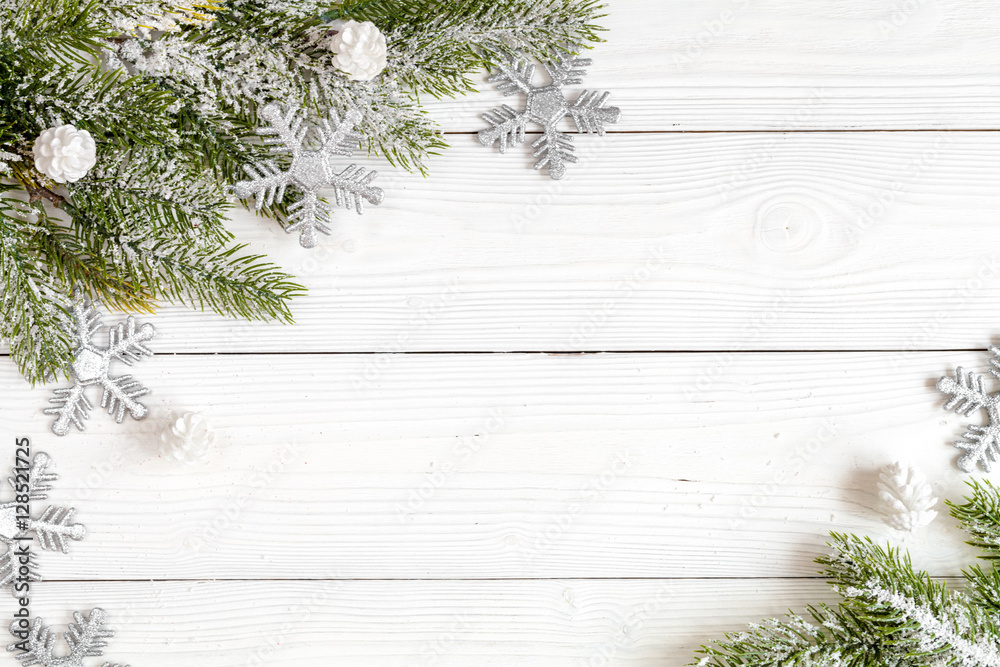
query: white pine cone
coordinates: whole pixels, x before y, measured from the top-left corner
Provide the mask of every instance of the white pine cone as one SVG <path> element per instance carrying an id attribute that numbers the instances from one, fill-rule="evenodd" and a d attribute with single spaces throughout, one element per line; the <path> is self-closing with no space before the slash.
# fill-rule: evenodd
<path id="1" fill-rule="evenodd" d="M 88 130 L 79 130 L 69 123 L 44 130 L 34 143 L 33 152 L 36 169 L 58 183 L 74 182 L 85 176 L 96 163 L 96 144 Z"/>
<path id="2" fill-rule="evenodd" d="M 333 63 L 337 68 L 347 74 L 350 79 L 356 81 L 371 81 L 386 68 L 386 53 L 387 49 L 385 37 L 374 23 L 350 20 L 343 23 L 338 32 L 326 41 L 327 49 L 334 53 Z"/>
<path id="3" fill-rule="evenodd" d="M 903 531 L 913 532 L 930 524 L 938 514 L 932 508 L 939 500 L 932 495 L 932 489 L 922 472 L 911 466 L 904 466 L 898 462 L 882 467 L 878 486 L 881 503 L 879 510 L 883 516 L 883 521 L 892 528 Z"/>
<path id="4" fill-rule="evenodd" d="M 165 458 L 191 465 L 205 458 L 215 441 L 215 435 L 204 416 L 195 412 L 188 412 L 173 419 L 168 426 L 160 434 L 160 454 Z"/>

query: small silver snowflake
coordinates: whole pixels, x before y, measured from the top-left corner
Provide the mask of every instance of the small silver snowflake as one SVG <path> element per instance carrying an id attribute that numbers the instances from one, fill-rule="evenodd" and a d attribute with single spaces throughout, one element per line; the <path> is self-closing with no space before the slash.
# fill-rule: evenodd
<path id="1" fill-rule="evenodd" d="M 55 655 L 54 646 L 57 638 L 51 627 L 46 627 L 42 618 L 35 617 L 24 637 L 12 624 L 11 633 L 20 640 L 7 645 L 8 652 L 21 651 L 13 657 L 24 667 L 30 667 L 36 665 L 43 667 L 84 667 L 84 658 L 101 656 L 107 644 L 106 640 L 114 635 L 113 631 L 104 628 L 108 614 L 100 608 L 93 608 L 88 616 L 74 611 L 74 622 L 69 624 L 67 631 L 63 636 L 70 651 L 68 655 Z M 104 662 L 102 667 L 127 667 L 129 666 Z"/>
<path id="2" fill-rule="evenodd" d="M 76 345 L 75 358 L 70 367 L 75 381 L 73 387 L 57 389 L 50 402 L 58 406 L 45 409 L 44 413 L 58 416 L 52 425 L 52 432 L 61 436 L 68 434 L 71 423 L 82 431 L 92 405 L 85 395 L 86 388 L 99 384 L 103 389 L 101 408 L 107 407 L 109 414 L 115 413 L 116 422 L 121 423 L 127 410 L 134 420 L 142 419 L 147 413 L 147 408 L 136 399 L 148 393 L 131 375 L 112 377 L 110 373 L 111 363 L 117 360 L 128 365 L 154 353 L 144 345 L 156 335 L 155 328 L 146 322 L 137 331 L 134 318 L 129 316 L 125 322 L 108 328 L 108 345 L 102 348 L 95 343 L 95 335 L 103 326 L 101 318 L 93 304 L 84 298 L 77 298 L 72 307 L 72 332 Z"/>
<path id="3" fill-rule="evenodd" d="M 984 383 L 985 376 L 957 367 L 955 378 L 942 377 L 937 384 L 938 389 L 951 397 L 943 407 L 966 417 L 981 409 L 987 413 L 988 422 L 987 426 L 969 425 L 961 440 L 954 443 L 957 448 L 966 452 L 958 461 L 959 468 L 965 472 L 972 472 L 978 464 L 984 471 L 989 472 L 992 466 L 1000 457 L 1000 392 L 988 393 Z M 989 371 L 995 378 L 1000 379 L 1000 349 L 992 345 L 989 350 L 993 356 Z"/>
<path id="4" fill-rule="evenodd" d="M 524 110 L 519 112 L 506 104 L 482 115 L 491 126 L 478 132 L 479 141 L 487 147 L 499 142 L 499 151 L 505 154 L 508 144 L 521 144 L 525 138 L 525 125 L 530 121 L 542 126 L 543 134 L 530 145 L 534 148 L 533 156 L 539 158 L 533 167 L 539 170 L 547 165 L 551 179 L 561 179 L 565 176 L 567 162 L 576 162 L 572 135 L 559 131 L 557 125 L 565 116 L 571 116 L 578 132 L 601 135 L 605 133 L 605 124 L 616 124 L 620 118 L 620 110 L 616 107 L 604 107 L 609 94 L 584 90 L 573 104 L 569 104 L 562 90 L 563 86 L 580 84 L 592 60 L 566 54 L 560 59 L 542 64 L 551 79 L 550 85 L 538 86 L 531 84 L 536 67 L 523 60 L 510 59 L 499 65 L 499 71 L 489 77 L 487 82 L 496 83 L 505 96 L 521 93 L 527 95 Z"/>
<path id="5" fill-rule="evenodd" d="M 23 539 L 34 533 L 41 550 L 59 550 L 68 554 L 68 540 L 80 540 L 86 535 L 86 528 L 81 524 L 70 523 L 76 510 L 72 508 L 49 506 L 42 512 L 26 518 L 18 515 L 18 503 L 12 501 L 0 504 L 0 540 L 6 545 L 7 551 L 0 556 L 0 586 L 10 586 L 13 597 L 21 597 L 20 593 L 16 592 L 13 585 L 14 581 L 38 581 L 42 579 L 36 572 L 35 556 L 24 544 Z M 8 482 L 13 489 L 17 490 L 17 482 L 27 480 L 29 501 L 48 499 L 47 492 L 52 488 L 50 483 L 58 479 L 58 474 L 45 471 L 51 460 L 47 454 L 38 451 L 33 458 L 30 468 L 26 474 L 23 469 L 14 468 Z M 25 564 L 22 559 L 27 560 L 27 576 L 20 570 L 20 566 Z"/>
<path id="6" fill-rule="evenodd" d="M 302 192 L 302 197 L 289 207 L 287 233 L 300 232 L 300 244 L 308 248 L 315 247 L 317 240 L 316 232 L 329 233 L 331 206 L 320 200 L 317 193 L 323 187 L 333 188 L 337 205 L 363 213 L 365 200 L 376 206 L 383 201 L 383 190 L 370 184 L 377 176 L 377 170 L 368 171 L 352 163 L 339 173 L 335 171 L 334 160 L 337 156 L 351 156 L 360 143 L 360 135 L 352 130 L 361 119 L 361 113 L 352 108 L 342 121 L 333 109 L 320 125 L 311 127 L 318 141 L 318 148 L 308 149 L 305 141 L 310 129 L 292 107 L 283 112 L 281 104 L 271 103 L 262 108 L 261 115 L 269 124 L 258 129 L 258 135 L 275 135 L 262 141 L 271 147 L 271 154 L 291 156 L 291 163 L 284 172 L 274 160 L 268 160 L 243 167 L 251 179 L 231 185 L 231 191 L 240 199 L 254 196 L 256 210 L 282 200 L 287 187 L 294 187 Z"/>

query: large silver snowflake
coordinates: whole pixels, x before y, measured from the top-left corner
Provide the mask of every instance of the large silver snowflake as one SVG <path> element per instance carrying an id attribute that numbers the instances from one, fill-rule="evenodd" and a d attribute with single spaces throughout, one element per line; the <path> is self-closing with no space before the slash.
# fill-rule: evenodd
<path id="1" fill-rule="evenodd" d="M 310 126 L 302 124 L 302 119 L 292 107 L 283 112 L 281 104 L 271 103 L 262 108 L 261 115 L 269 124 L 258 129 L 260 135 L 275 135 L 264 139 L 264 143 L 272 146 L 271 153 L 277 155 L 286 154 L 291 156 L 291 164 L 284 171 L 273 159 L 243 166 L 251 180 L 241 181 L 230 187 L 238 198 L 255 197 L 256 210 L 283 199 L 286 188 L 290 186 L 302 191 L 302 198 L 289 206 L 287 232 L 300 232 L 300 244 L 308 248 L 315 247 L 317 240 L 316 231 L 329 235 L 331 207 L 319 199 L 318 191 L 326 186 L 333 189 L 337 205 L 363 213 L 365 200 L 374 205 L 381 204 L 384 191 L 369 184 L 377 177 L 377 170 L 367 171 L 353 163 L 338 173 L 333 162 L 337 156 L 351 156 L 359 144 L 360 135 L 352 130 L 361 119 L 361 113 L 352 108 L 342 121 L 332 108 L 320 126 L 311 127 L 318 141 L 318 148 L 307 148 L 306 141 Z"/>
<path id="2" fill-rule="evenodd" d="M 152 356 L 153 352 L 144 345 L 155 336 L 155 328 L 147 323 L 136 330 L 134 317 L 129 316 L 125 322 L 109 328 L 107 347 L 101 347 L 95 343 L 95 335 L 103 326 L 101 318 L 93 304 L 84 298 L 77 298 L 72 307 L 73 336 L 76 344 L 75 360 L 70 366 L 75 383 L 72 387 L 57 389 L 51 402 L 58 406 L 43 410 L 57 417 L 52 426 L 52 431 L 59 436 L 68 434 L 71 424 L 82 431 L 92 405 L 85 395 L 86 388 L 99 384 L 103 389 L 101 408 L 107 407 L 109 414 L 115 413 L 116 422 L 122 423 L 126 410 L 136 421 L 147 415 L 147 408 L 136 399 L 148 393 L 131 375 L 112 377 L 110 373 L 111 363 L 117 360 L 129 365 L 145 356 Z"/>
<path id="3" fill-rule="evenodd" d="M 79 612 L 74 612 L 74 622 L 69 624 L 68 629 L 63 635 L 70 652 L 66 655 L 56 655 L 54 649 L 57 637 L 51 627 L 45 626 L 43 619 L 37 617 L 32 621 L 26 637 L 22 638 L 12 627 L 10 632 L 21 641 L 13 642 L 6 647 L 9 652 L 21 651 L 14 658 L 20 662 L 22 667 L 30 667 L 36 665 L 43 667 L 84 667 L 84 658 L 101 656 L 107 644 L 106 640 L 114 635 L 114 631 L 103 628 L 108 618 L 106 612 L 99 608 L 94 608 L 87 617 Z M 127 667 L 129 666 L 104 662 L 102 667 Z"/>
<path id="4" fill-rule="evenodd" d="M 954 443 L 956 447 L 966 452 L 958 461 L 959 468 L 966 472 L 972 472 L 978 463 L 984 471 L 989 472 L 992 466 L 1000 457 L 1000 392 L 988 393 L 984 383 L 985 376 L 958 367 L 954 379 L 946 376 L 940 379 L 937 385 L 938 389 L 951 397 L 943 407 L 966 417 L 981 409 L 987 413 L 988 422 L 987 426 L 969 425 L 961 440 Z M 995 378 L 1000 379 L 1000 348 L 992 346 L 988 349 L 993 356 L 989 371 Z"/>
<path id="5" fill-rule="evenodd" d="M 87 532 L 82 524 L 71 523 L 76 509 L 50 506 L 39 514 L 32 511 L 32 517 L 18 516 L 18 503 L 13 501 L 0 504 L 0 540 L 6 545 L 7 551 L 0 556 L 0 586 L 10 586 L 15 597 L 21 597 L 12 584 L 16 581 L 38 581 L 42 578 L 36 573 L 34 553 L 21 543 L 33 533 L 41 549 L 68 552 L 68 540 L 81 540 Z M 8 481 L 12 488 L 17 489 L 17 482 L 27 480 L 29 501 L 45 500 L 53 482 L 59 478 L 57 474 L 45 471 L 51 460 L 47 454 L 38 451 L 33 458 L 29 469 L 25 472 L 26 463 L 21 466 L 15 466 Z M 27 576 L 20 570 L 20 565 L 27 565 Z"/>
<path id="6" fill-rule="evenodd" d="M 538 86 L 531 84 L 536 67 L 523 60 L 510 59 L 499 65 L 499 70 L 488 78 L 489 83 L 498 83 L 498 88 L 507 96 L 522 93 L 526 95 L 524 111 L 517 111 L 506 104 L 482 115 L 491 126 L 478 132 L 479 141 L 487 147 L 499 142 L 499 151 L 505 154 L 508 144 L 521 144 L 525 138 L 525 126 L 530 121 L 542 126 L 543 134 L 530 145 L 534 148 L 533 156 L 539 158 L 533 167 L 539 170 L 547 165 L 551 179 L 561 179 L 565 175 L 567 162 L 576 162 L 572 135 L 559 131 L 557 125 L 564 117 L 571 116 L 578 132 L 601 135 L 605 133 L 605 124 L 616 124 L 620 118 L 620 110 L 616 107 L 604 107 L 609 94 L 584 90 L 573 104 L 569 104 L 562 90 L 563 86 L 580 84 L 587 71 L 582 68 L 590 66 L 591 60 L 567 54 L 560 59 L 542 64 L 551 79 L 550 85 Z"/>

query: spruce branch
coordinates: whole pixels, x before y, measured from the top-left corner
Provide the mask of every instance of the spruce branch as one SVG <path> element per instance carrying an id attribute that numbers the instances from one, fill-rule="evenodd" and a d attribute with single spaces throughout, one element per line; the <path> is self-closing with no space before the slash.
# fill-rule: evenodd
<path id="1" fill-rule="evenodd" d="M 917 662 L 900 662 L 892 649 L 892 645 L 877 629 L 853 611 L 822 604 L 807 607 L 808 618 L 790 612 L 784 620 L 769 619 L 760 624 L 752 624 L 747 632 L 733 633 L 713 645 L 702 648 L 703 657 L 696 664 L 703 667 L 771 666 L 794 667 L 866 667 L 873 665 L 890 667 L 917 666 Z"/>
<path id="2" fill-rule="evenodd" d="M 170 0 L 0 0 L 0 251 L 2 320 L 0 331 L 23 375 L 34 383 L 64 372 L 72 354 L 64 330 L 65 308 L 75 288 L 115 309 L 152 312 L 162 300 L 247 318 L 290 321 L 289 300 L 304 290 L 289 275 L 234 240 L 224 217 L 229 207 L 222 188 L 242 179 L 245 166 L 267 159 L 267 147 L 250 138 L 261 123 L 257 111 L 275 100 L 299 109 L 310 123 L 332 111 L 344 116 L 351 107 L 362 111 L 356 128 L 364 137 L 368 152 L 409 170 L 426 173 L 426 159 L 447 147 L 442 132 L 419 103 L 422 96 L 457 96 L 476 89 L 481 69 L 514 50 L 536 58 L 598 42 L 600 5 L 592 0 L 344 0 L 203 0 L 187 3 Z M 67 123 L 90 133 L 97 144 L 97 167 L 77 182 L 57 186 L 34 170 L 33 144 L 43 131 Z M 343 19 L 372 20 L 387 37 L 387 69 L 371 81 L 352 81 L 338 69 L 328 44 L 335 28 L 330 22 Z M 361 173 L 342 173 L 344 185 L 334 194 L 355 204 L 375 196 Z M 289 204 L 276 202 L 260 212 L 295 224 Z M 315 207 L 334 205 L 318 198 Z"/>
<path id="3" fill-rule="evenodd" d="M 983 558 L 989 560 L 1000 559 L 1000 490 L 987 480 L 969 482 L 972 493 L 965 498 L 966 502 L 961 504 L 945 501 L 952 515 L 960 522 L 960 526 L 971 535 L 971 539 L 967 543 L 986 552 Z"/>
<path id="4" fill-rule="evenodd" d="M 812 622 L 792 613 L 783 620 L 772 619 L 703 647 L 699 652 L 703 657 L 695 664 L 716 667 L 755 667 L 873 665 L 896 667 L 958 666 L 963 667 L 994 667 L 1000 665 L 1000 574 L 991 567 L 973 566 L 965 570 L 966 590 L 954 590 L 922 571 L 915 570 L 908 556 L 900 550 L 875 544 L 870 538 L 833 533 L 831 554 L 817 559 L 833 587 L 844 599 L 837 607 L 809 607 Z M 997 559 L 997 537 L 1000 532 L 1000 490 L 987 482 L 972 482 L 965 504 L 948 503 L 952 514 L 972 536 L 970 543 L 986 550 L 985 560 Z"/>
<path id="5" fill-rule="evenodd" d="M 98 212 L 78 207 L 77 202 L 65 206 L 66 210 L 83 223 L 76 227 L 77 239 L 90 254 L 109 258 L 109 270 L 130 283 L 141 285 L 153 301 L 163 299 L 203 310 L 212 309 L 222 314 L 257 320 L 271 319 L 291 323 L 292 316 L 287 303 L 304 292 L 304 288 L 260 255 L 238 255 L 247 248 L 245 244 L 228 247 L 211 244 L 202 245 L 174 237 L 168 230 L 154 229 L 138 234 L 118 233 L 107 226 Z"/>
<path id="6" fill-rule="evenodd" d="M 531 57 L 546 58 L 599 41 L 600 4 L 591 0 L 465 0 L 461 2 L 384 0 L 347 2 L 334 9 L 319 10 L 314 2 L 281 3 L 280 10 L 266 2 L 233 4 L 215 14 L 211 27 L 166 35 L 154 42 L 137 36 L 109 45 L 111 53 L 135 72 L 157 80 L 200 113 L 228 120 L 236 132 L 257 126 L 252 109 L 275 100 L 320 114 L 332 105 L 340 114 L 353 107 L 366 110 L 358 128 L 368 139 L 368 151 L 408 170 L 425 171 L 424 159 L 447 147 L 439 131 L 418 103 L 423 93 L 438 97 L 461 95 L 476 89 L 475 74 L 515 51 Z M 387 35 L 387 69 L 373 82 L 350 81 L 334 67 L 332 55 L 325 46 L 328 30 L 324 22 L 338 19 L 371 20 Z"/>
<path id="7" fill-rule="evenodd" d="M 469 76 L 483 69 L 489 69 L 515 54 L 544 61 L 559 57 L 568 48 L 574 52 L 600 40 L 599 34 L 603 29 L 595 22 L 603 16 L 601 3 L 588 0 L 542 0 L 538 2 L 474 0 L 458 3 L 450 3 L 431 0 L 387 0 L 344 11 L 347 17 L 375 22 L 389 37 L 390 53 L 399 54 L 393 65 L 393 74 L 412 90 L 440 97 L 460 95 L 475 90 L 477 85 Z"/>
<path id="8" fill-rule="evenodd" d="M 65 374 L 65 369 L 72 360 L 71 341 L 64 328 L 67 316 L 68 301 L 49 275 L 45 274 L 34 260 L 31 247 L 24 242 L 37 232 L 36 225 L 27 221 L 32 212 L 30 206 L 0 196 L 0 289 L 0 338 L 9 345 L 12 358 L 23 376 L 33 383 L 43 381 L 58 374 Z M 0 185 L 0 195 L 12 188 Z"/>
<path id="9" fill-rule="evenodd" d="M 59 221 L 53 220 L 46 212 L 44 207 L 38 206 L 35 211 L 38 218 L 35 231 L 30 238 L 29 245 L 35 249 L 36 264 L 47 267 L 53 281 L 65 291 L 79 290 L 91 299 L 98 299 L 109 307 L 127 311 L 152 312 L 152 298 L 142 286 L 121 278 L 112 268 L 107 266 L 105 257 L 95 255 L 87 248 L 80 244 L 72 231 Z"/>
<path id="10" fill-rule="evenodd" d="M 113 37 L 113 31 L 105 21 L 100 0 L 17 0 L 0 7 L 0 25 L 4 26 L 6 47 L 34 60 L 45 69 L 53 65 L 74 65 L 94 72 L 93 57 L 101 50 L 104 40 Z"/>
<path id="11" fill-rule="evenodd" d="M 897 549 L 881 547 L 870 539 L 833 533 L 834 553 L 816 560 L 826 566 L 825 574 L 832 580 L 834 588 L 845 597 L 844 606 L 864 615 L 892 637 L 896 648 L 911 656 L 930 657 L 941 654 L 949 654 L 954 664 L 966 667 L 1000 667 L 1000 654 L 997 649 L 998 631 L 993 619 L 980 607 L 968 604 L 964 594 L 949 590 L 944 582 L 936 581 L 926 572 L 915 571 L 908 556 Z"/>

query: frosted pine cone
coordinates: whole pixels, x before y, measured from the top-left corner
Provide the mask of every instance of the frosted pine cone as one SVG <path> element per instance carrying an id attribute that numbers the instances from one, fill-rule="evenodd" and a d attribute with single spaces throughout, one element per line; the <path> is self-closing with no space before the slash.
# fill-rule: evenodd
<path id="1" fill-rule="evenodd" d="M 336 34 L 327 40 L 327 49 L 336 54 L 332 60 L 337 68 L 347 74 L 350 79 L 356 81 L 371 81 L 386 67 L 386 39 L 374 23 L 349 20 L 344 23 Z"/>
<path id="2" fill-rule="evenodd" d="M 173 419 L 166 429 L 160 433 L 160 454 L 165 458 L 191 465 L 205 458 L 215 441 L 215 435 L 204 416 L 199 413 L 189 412 Z"/>
<path id="3" fill-rule="evenodd" d="M 36 169 L 58 183 L 74 182 L 84 177 L 96 163 L 96 144 L 88 130 L 79 130 L 69 123 L 44 130 L 34 143 L 33 152 Z"/>
<path id="4" fill-rule="evenodd" d="M 911 466 L 904 466 L 898 462 L 883 467 L 878 485 L 880 502 L 879 510 L 883 516 L 883 521 L 892 528 L 909 532 L 913 532 L 930 524 L 938 514 L 932 509 L 939 499 L 932 495 L 932 488 L 920 471 Z"/>

